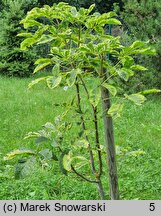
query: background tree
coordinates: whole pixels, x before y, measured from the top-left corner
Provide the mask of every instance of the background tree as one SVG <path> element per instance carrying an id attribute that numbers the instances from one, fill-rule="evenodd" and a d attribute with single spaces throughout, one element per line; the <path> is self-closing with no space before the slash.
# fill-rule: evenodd
<path id="1" fill-rule="evenodd" d="M 37 1 L 23 0 L 24 1 L 16 0 L 6 0 L 2 1 L 3 5 L 3 9 L 0 14 L 0 47 L 1 45 L 0 54 L 0 73 L 11 76 L 29 76 L 32 72 L 35 55 L 32 51 L 26 52 L 20 50 L 20 43 L 22 42 L 21 38 L 17 37 L 17 35 L 22 29 L 22 27 L 19 22 L 25 15 L 25 12 L 35 6 L 36 2 Z"/>
<path id="2" fill-rule="evenodd" d="M 160 10 L 161 12 L 161 3 L 157 0 L 152 1 L 150 0 L 123 0 L 124 6 L 123 10 L 120 15 L 128 26 L 128 35 L 126 34 L 124 42 L 128 44 L 128 41 L 133 41 L 137 39 L 145 41 L 149 41 L 150 45 L 156 49 L 157 55 L 155 56 L 149 56 L 136 58 L 139 63 L 145 62 L 144 63 L 149 69 L 146 73 L 142 73 L 138 72 L 134 81 L 130 80 L 128 84 L 129 84 L 128 88 L 133 88 L 142 89 L 146 86 L 151 88 L 152 87 L 161 87 L 161 60 L 160 62 L 161 56 L 161 15 Z"/>
<path id="3" fill-rule="evenodd" d="M 110 0 L 106 1 L 102 0 L 63 0 L 64 2 L 69 3 L 69 4 L 78 8 L 81 7 L 88 8 L 91 4 L 95 4 L 96 6 L 95 10 L 99 11 L 100 13 L 104 13 L 110 11 L 114 10 L 113 9 L 113 4 L 116 3 L 118 4 L 121 9 L 122 9 L 123 5 L 122 0 Z M 55 3 L 58 3 L 62 1 L 60 0 L 40 0 L 38 1 L 40 5 L 41 6 L 42 6 L 46 4 L 52 6 L 54 2 Z"/>

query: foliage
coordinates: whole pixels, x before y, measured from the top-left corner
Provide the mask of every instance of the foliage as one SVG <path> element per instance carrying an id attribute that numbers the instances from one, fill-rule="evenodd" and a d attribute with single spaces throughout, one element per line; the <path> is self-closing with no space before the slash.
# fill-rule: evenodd
<path id="1" fill-rule="evenodd" d="M 127 47 L 122 46 L 120 42 L 120 38 L 106 35 L 104 29 L 107 24 L 120 25 L 120 21 L 115 18 L 116 14 L 112 12 L 102 14 L 96 13 L 91 14 L 95 5 L 91 5 L 88 9 L 82 8 L 78 9 L 62 2 L 57 5 L 55 4 L 50 8 L 47 4 L 42 8 L 33 8 L 21 22 L 26 30 L 18 35 L 25 38 L 21 44 L 21 50 L 26 50 L 33 45 L 50 43 L 50 54 L 44 58 L 40 58 L 35 62 L 36 66 L 34 72 L 34 74 L 50 65 L 52 69 L 52 75 L 43 77 L 33 81 L 29 86 L 29 88 L 41 81 L 45 81 L 50 89 L 54 89 L 59 86 L 63 85 L 75 90 L 75 96 L 71 98 L 70 102 L 65 104 L 65 111 L 58 115 L 55 120 L 44 125 L 44 129 L 38 132 L 32 132 L 26 137 L 36 137 L 36 143 L 39 144 L 46 141 L 50 143 L 50 148 L 54 146 L 54 152 L 49 149 L 44 149 L 43 152 L 38 152 L 47 160 L 53 158 L 59 161 L 61 171 L 66 175 L 68 172 L 72 172 L 83 179 L 87 181 L 98 185 L 101 199 L 105 198 L 102 182 L 103 169 L 102 156 L 110 152 L 105 153 L 104 146 L 100 142 L 100 134 L 98 122 L 99 116 L 104 116 L 104 119 L 111 122 L 114 115 L 118 116 L 123 107 L 124 101 L 129 100 L 140 106 L 145 100 L 145 96 L 141 93 L 137 93 L 130 95 L 125 94 L 119 98 L 119 104 L 115 103 L 110 107 L 110 98 L 117 96 L 117 87 L 115 83 L 111 83 L 112 77 L 118 77 L 126 81 L 135 74 L 135 70 L 141 70 L 145 72 L 146 68 L 135 63 L 134 56 L 144 54 L 153 54 L 156 52 L 149 48 L 144 42 L 136 41 Z M 81 91 L 84 91 L 90 108 L 91 118 L 94 124 L 92 129 L 88 127 L 88 121 L 86 118 L 87 109 L 83 106 L 84 102 L 81 96 Z M 78 131 L 66 145 L 68 136 L 73 129 Z M 114 138 L 111 136 L 113 128 L 108 126 L 109 133 L 105 132 L 110 140 Z M 114 64 L 107 60 L 107 54 L 115 58 L 116 63 Z M 87 166 L 90 174 L 86 177 L 83 173 L 83 168 Z M 48 23 L 43 23 L 38 19 L 43 17 L 47 19 Z M 105 105 L 99 113 L 99 107 L 101 101 Z M 68 114 L 72 120 L 66 122 Z M 109 171 L 116 174 L 116 170 Z M 113 197 L 118 199 L 118 193 L 117 195 Z M 112 152 L 114 158 L 115 151 Z M 92 81 L 94 85 L 89 84 Z M 113 95 L 110 97 L 109 92 Z M 158 90 L 150 90 L 153 92 Z M 112 175 L 113 182 L 115 180 Z"/>
<path id="2" fill-rule="evenodd" d="M 140 1 L 136 0 L 123 0 L 124 4 L 124 10 L 122 11 L 121 16 L 125 21 L 127 24 L 130 30 L 129 38 L 134 41 L 137 37 L 137 39 L 145 41 L 149 41 L 149 43 L 152 47 L 156 49 L 157 55 L 155 56 L 148 56 L 144 57 L 140 56 L 137 59 L 138 63 L 143 63 L 144 61 L 145 66 L 149 68 L 149 69 L 145 74 L 140 71 L 136 74 L 136 77 L 133 82 L 131 79 L 128 85 L 128 89 L 129 87 L 137 89 L 143 89 L 147 86 L 149 88 L 160 87 L 161 85 L 161 65 L 160 61 L 161 55 L 161 38 L 160 34 L 161 30 L 161 22 L 160 24 L 161 15 L 160 11 L 161 9 L 161 5 L 159 1 L 155 0 L 154 1 L 148 0 L 144 0 Z M 126 39 L 124 40 L 127 40 L 127 36 Z"/>
<path id="3" fill-rule="evenodd" d="M 7 1 L 3 1 L 4 5 L 4 9 L 1 13 L 1 27 L 0 44 L 1 48 L 0 53 L 0 73 L 11 76 L 21 76 L 19 77 L 29 76 L 32 72 L 34 64 L 33 64 L 35 56 L 35 55 L 32 51 L 28 52 L 21 51 L 19 47 L 22 41 L 21 39 L 17 37 L 17 35 L 22 29 L 19 23 L 22 18 L 25 14 L 24 15 L 24 10 L 27 2 L 32 2 L 27 0 L 21 1 L 17 0 L 13 1 L 9 1 L 5 0 Z M 33 4 L 30 5 L 30 7 L 28 3 L 29 8 L 32 8 Z"/>

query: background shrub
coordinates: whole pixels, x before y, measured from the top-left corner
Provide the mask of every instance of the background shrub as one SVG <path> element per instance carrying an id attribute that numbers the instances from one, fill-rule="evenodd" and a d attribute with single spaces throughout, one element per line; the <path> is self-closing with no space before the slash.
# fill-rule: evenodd
<path id="1" fill-rule="evenodd" d="M 19 77 L 29 76 L 33 71 L 34 64 L 33 64 L 35 57 L 36 53 L 32 51 L 28 52 L 21 51 L 19 47 L 22 40 L 21 38 L 17 37 L 17 35 L 22 29 L 21 25 L 19 23 L 21 19 L 25 16 L 25 10 L 31 9 L 36 1 L 31 2 L 33 1 L 26 0 L 22 1 L 18 0 L 6 0 L 8 1 L 3 1 L 3 9 L 0 14 L 1 21 L 0 22 L 0 47 L 1 45 L 0 54 L 0 73 L 3 74 L 11 76 L 21 76 Z"/>
<path id="2" fill-rule="evenodd" d="M 147 88 L 159 88 L 161 85 L 161 60 L 160 62 L 161 56 L 161 13 L 160 14 L 161 9 L 161 5 L 159 1 L 155 0 L 154 1 L 148 0 L 141 0 L 143 1 L 135 0 L 122 0 L 124 4 L 123 10 L 120 12 L 120 16 L 123 21 L 123 29 L 124 31 L 122 39 L 124 43 L 128 43 L 130 41 L 140 40 L 145 41 L 149 41 L 150 45 L 156 49 L 157 55 L 155 56 L 149 56 L 143 57 L 139 56 L 137 59 L 138 64 L 142 64 L 149 69 L 146 73 L 140 72 L 141 71 L 136 72 L 135 79 L 131 80 L 130 78 L 127 83 L 127 87 L 131 90 L 141 90 Z"/>

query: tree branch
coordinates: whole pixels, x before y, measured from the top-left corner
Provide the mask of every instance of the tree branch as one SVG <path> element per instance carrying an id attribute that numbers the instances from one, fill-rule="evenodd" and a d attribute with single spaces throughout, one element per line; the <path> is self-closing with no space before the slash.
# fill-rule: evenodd
<path id="1" fill-rule="evenodd" d="M 85 137 L 88 143 L 88 149 L 90 156 L 91 168 L 93 173 L 97 172 L 96 171 L 94 162 L 94 158 L 91 146 L 89 140 L 88 136 L 86 134 Z M 80 92 L 79 85 L 76 79 L 76 85 L 75 83 L 76 87 L 77 94 L 78 108 L 80 113 L 82 113 L 81 102 Z M 80 115 L 82 125 L 83 131 L 86 131 L 86 128 L 84 118 L 82 114 L 80 114 L 81 116 Z"/>
<path id="2" fill-rule="evenodd" d="M 100 183 L 97 181 L 91 180 L 87 178 L 81 174 L 77 172 L 73 166 L 71 164 L 71 168 L 74 173 L 83 179 L 91 183 L 98 183 L 96 184 Z"/>
<path id="3" fill-rule="evenodd" d="M 97 177 L 98 179 L 102 174 L 102 170 L 103 166 L 102 165 L 102 160 L 101 151 L 99 139 L 98 125 L 97 112 L 97 107 L 95 107 L 91 104 L 93 112 L 94 118 L 95 135 L 96 145 L 98 154 L 99 164 L 99 173 Z M 86 92 L 87 96 L 88 100 L 90 96 L 89 97 L 89 93 L 85 83 L 81 76 L 79 76 L 79 77 Z"/>

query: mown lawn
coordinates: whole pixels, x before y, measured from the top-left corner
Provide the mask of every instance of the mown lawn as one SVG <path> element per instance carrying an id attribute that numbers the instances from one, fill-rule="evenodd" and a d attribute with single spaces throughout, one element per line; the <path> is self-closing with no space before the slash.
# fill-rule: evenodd
<path id="1" fill-rule="evenodd" d="M 71 173 L 67 177 L 61 174 L 55 165 L 49 167 L 45 169 L 38 167 L 26 178 L 18 180 L 14 179 L 14 166 L 16 159 L 9 161 L 4 161 L 3 157 L 10 151 L 21 147 L 33 149 L 36 148 L 33 140 L 23 140 L 24 136 L 31 131 L 38 131 L 44 123 L 53 121 L 54 117 L 62 112 L 62 108 L 54 105 L 59 101 L 65 102 L 72 97 L 73 92 L 70 90 L 64 91 L 62 88 L 52 91 L 42 84 L 36 86 L 30 90 L 27 89 L 27 85 L 33 78 L 21 79 L 0 77 L 0 199 L 73 199 L 99 199 L 95 185 L 83 181 Z M 115 132 L 115 139 L 117 147 L 117 154 L 119 181 L 121 199 L 144 199 L 148 200 L 155 199 L 161 199 L 161 111 L 161 101 L 158 95 L 153 97 L 149 97 L 143 106 L 136 106 L 131 103 L 127 103 L 121 117 L 114 120 Z M 108 181 L 105 169 L 103 181 L 105 186 L 108 200 Z M 100 122 L 100 128 L 103 136 L 103 126 Z"/>

